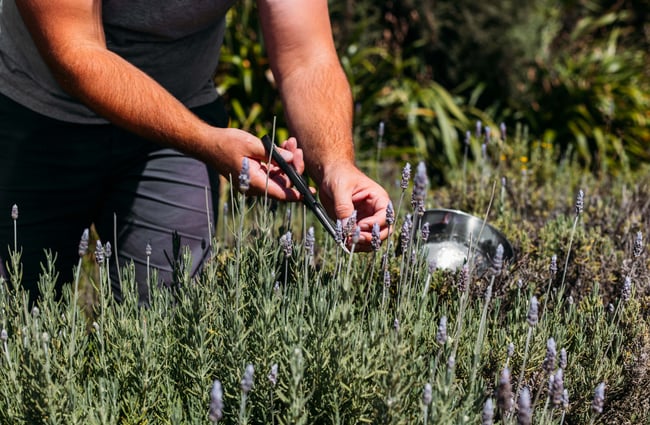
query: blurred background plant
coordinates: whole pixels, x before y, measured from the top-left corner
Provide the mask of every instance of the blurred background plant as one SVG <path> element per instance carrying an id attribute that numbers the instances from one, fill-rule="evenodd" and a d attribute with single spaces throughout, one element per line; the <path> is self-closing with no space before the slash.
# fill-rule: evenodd
<path id="1" fill-rule="evenodd" d="M 355 137 L 360 161 L 376 157 L 391 159 L 407 157 L 426 160 L 435 183 L 448 182 L 447 172 L 460 162 L 463 152 L 463 135 L 478 119 L 495 130 L 502 121 L 511 126 L 518 122 L 529 128 L 531 136 L 557 146 L 559 155 L 579 159 L 581 164 L 595 172 L 613 172 L 624 171 L 650 159 L 650 45 L 650 6 L 642 0 L 607 2 L 603 0 L 552 0 L 475 2 L 467 0 L 424 2 L 412 0 L 383 2 L 380 6 L 369 0 L 330 2 L 331 18 L 340 57 L 351 83 L 356 105 Z M 234 124 L 261 134 L 269 128 L 273 117 L 278 117 L 281 137 L 287 133 L 266 60 L 253 0 L 238 2 L 229 17 L 229 30 L 217 80 L 230 106 Z M 379 125 L 383 121 L 385 132 L 381 146 L 377 146 Z"/>

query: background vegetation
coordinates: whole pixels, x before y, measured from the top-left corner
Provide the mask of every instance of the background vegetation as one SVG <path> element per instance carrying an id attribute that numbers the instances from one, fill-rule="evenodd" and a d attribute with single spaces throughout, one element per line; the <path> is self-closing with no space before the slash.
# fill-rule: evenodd
<path id="1" fill-rule="evenodd" d="M 576 159 L 595 172 L 613 172 L 650 160 L 650 30 L 649 6 L 642 0 L 604 1 L 533 0 L 525 3 L 508 0 L 477 2 L 465 0 L 426 2 L 410 0 L 377 4 L 369 0 L 330 2 L 332 23 L 341 60 L 350 79 L 357 107 L 355 128 L 360 160 L 376 157 L 376 134 L 380 121 L 385 124 L 386 157 L 403 156 L 426 160 L 436 184 L 446 181 L 446 170 L 458 164 L 463 151 L 464 134 L 478 119 L 496 131 L 501 121 L 513 128 L 518 123 L 527 126 L 532 137 L 560 147 L 563 156 Z M 255 15 L 253 1 L 245 0 L 232 12 L 229 33 L 218 79 L 231 104 L 235 124 L 258 131 L 269 128 L 271 119 L 276 115 L 282 124 L 281 106 L 273 90 Z"/>

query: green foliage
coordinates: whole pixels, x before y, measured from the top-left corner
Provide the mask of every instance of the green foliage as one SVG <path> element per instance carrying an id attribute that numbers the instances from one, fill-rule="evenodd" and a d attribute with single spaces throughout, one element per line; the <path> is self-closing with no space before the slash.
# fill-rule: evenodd
<path id="1" fill-rule="evenodd" d="M 305 229 L 316 220 L 288 204 L 271 213 L 263 199 L 246 199 L 241 195 L 213 245 L 214 252 L 200 277 L 172 290 L 153 287 L 150 307 L 138 306 L 132 265 L 123 270 L 124 301 L 116 304 L 106 289 L 106 262 L 86 277 L 99 285 L 91 313 L 85 313 L 71 286 L 66 286 L 59 301 L 52 298 L 57 276 L 51 255 L 40 280 L 43 299 L 33 309 L 20 288 L 9 282 L 0 283 L 0 323 L 5 332 L 0 340 L 0 423 L 207 423 L 212 383 L 219 379 L 223 389 L 223 423 L 481 423 L 482 408 L 488 398 L 494 399 L 502 370 L 509 368 L 515 397 L 525 385 L 533 395 L 535 423 L 589 423 L 594 388 L 601 382 L 607 383 L 605 410 L 597 419 L 603 423 L 645 423 L 650 410 L 643 410 L 650 373 L 642 358 L 650 349 L 650 311 L 643 307 L 649 294 L 647 242 L 639 253 L 633 249 L 634 233 L 650 226 L 647 202 L 650 186 L 647 173 L 598 179 L 592 175 L 576 173 L 576 164 L 556 161 L 560 154 L 553 145 L 530 141 L 521 127 L 505 140 L 491 139 L 487 154 L 450 171 L 451 184 L 428 195 L 426 204 L 464 208 L 500 228 L 514 244 L 518 257 L 497 275 L 471 274 L 467 291 L 460 290 L 458 271 L 430 270 L 419 232 L 413 235 L 414 256 L 395 253 L 399 230 L 378 251 L 347 256 L 318 228 L 315 253 L 305 248 Z M 548 373 L 541 369 L 550 337 L 569 354 L 563 381 L 571 399 L 568 408 L 548 406 Z M 532 295 L 540 300 L 539 321 L 533 327 L 526 321 Z M 241 388 L 247 366 L 255 367 L 251 392 Z M 573 210 L 577 189 L 586 190 L 583 213 Z M 634 284 L 629 298 L 622 296 L 622 283 L 628 276 Z M 18 279 L 19 257 L 6 265 L 10 274 Z M 415 212 L 405 205 L 393 229 L 400 229 L 406 213 Z M 439 336 L 440 318 L 447 317 L 446 339 Z M 548 259 L 557 254 L 558 274 L 551 272 Z M 431 384 L 431 403 L 423 403 L 425 384 Z M 513 413 L 501 412 L 502 423 L 514 423 Z M 289 250 L 281 249 L 280 238 L 293 241 Z M 278 365 L 277 381 L 268 377 L 274 364 Z M 402 189 L 388 187 L 395 199 Z M 482 141 L 472 136 L 472 149 Z"/>

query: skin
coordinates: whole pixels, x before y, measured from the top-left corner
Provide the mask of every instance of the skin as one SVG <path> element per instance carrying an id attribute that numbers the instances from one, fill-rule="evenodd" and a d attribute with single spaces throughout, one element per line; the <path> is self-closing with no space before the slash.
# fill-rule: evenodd
<path id="1" fill-rule="evenodd" d="M 137 68 L 107 49 L 102 25 L 100 0 L 15 0 L 18 8 L 40 51 L 62 88 L 111 122 L 158 143 L 175 148 L 201 160 L 236 182 L 244 156 L 249 158 L 251 185 L 250 193 L 259 195 L 265 193 L 267 170 L 271 177 L 268 187 L 268 196 L 287 201 L 300 201 L 300 194 L 292 188 L 288 178 L 273 164 L 266 164 L 266 154 L 260 140 L 252 134 L 233 128 L 224 129 L 212 127 L 199 119 L 155 81 Z M 385 190 L 356 167 L 352 137 L 352 98 L 349 85 L 339 62 L 333 43 L 326 0 L 257 0 L 271 67 L 282 98 L 291 132 L 293 136 L 282 145 L 281 155 L 301 173 L 306 169 L 319 187 L 321 200 L 331 216 L 344 220 L 356 210 L 362 233 L 357 250 L 369 249 L 373 222 L 380 224 L 382 240 L 388 235 L 384 214 L 390 198 Z"/>

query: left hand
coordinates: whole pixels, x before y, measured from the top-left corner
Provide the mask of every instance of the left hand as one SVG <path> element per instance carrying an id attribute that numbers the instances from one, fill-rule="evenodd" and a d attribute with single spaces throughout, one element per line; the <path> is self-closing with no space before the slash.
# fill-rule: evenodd
<path id="1" fill-rule="evenodd" d="M 387 238 L 389 229 L 386 220 L 386 209 L 390 201 L 388 194 L 382 187 L 354 166 L 343 164 L 339 166 L 330 168 L 322 180 L 319 193 L 321 201 L 330 214 L 343 221 L 350 217 L 355 210 L 357 214 L 357 224 L 360 228 L 361 232 L 358 244 L 355 247 L 355 251 L 371 251 L 372 227 L 375 222 L 380 226 L 380 237 L 382 241 Z"/>

